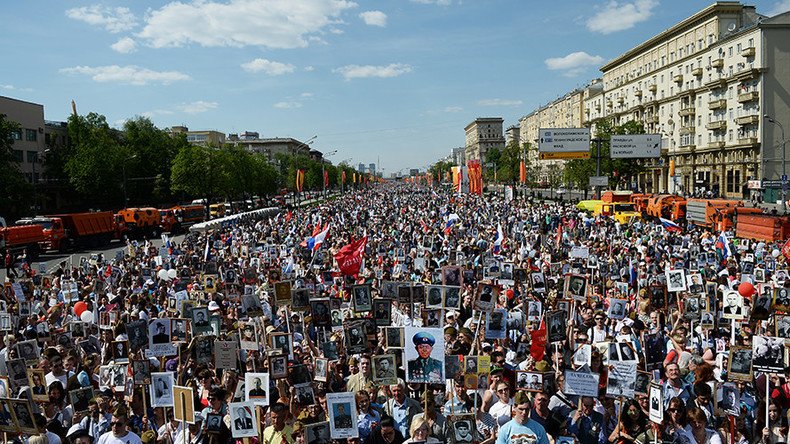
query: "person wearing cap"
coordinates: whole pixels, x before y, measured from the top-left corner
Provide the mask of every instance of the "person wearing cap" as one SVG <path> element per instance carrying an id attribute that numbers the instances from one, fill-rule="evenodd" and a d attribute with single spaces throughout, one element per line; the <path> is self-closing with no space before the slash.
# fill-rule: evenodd
<path id="1" fill-rule="evenodd" d="M 128 414 L 126 409 L 123 405 L 116 407 L 116 408 L 112 415 L 111 426 L 111 430 L 101 435 L 96 444 L 142 444 L 142 441 L 138 435 L 128 429 Z"/>
<path id="2" fill-rule="evenodd" d="M 73 424 L 67 433 L 66 437 L 71 444 L 92 444 L 94 439 L 85 428 L 78 424 Z"/>
<path id="3" fill-rule="evenodd" d="M 512 419 L 500 427 L 497 439 L 496 444 L 510 444 L 511 440 L 511 436 L 521 436 L 524 441 L 536 444 L 550 444 L 544 427 L 529 417 L 531 407 L 531 403 L 526 392 L 522 391 L 516 394 L 513 402 Z"/>
<path id="4" fill-rule="evenodd" d="M 420 383 L 439 382 L 444 382 L 442 361 L 430 357 L 436 339 L 429 332 L 418 332 L 412 339 L 414 345 L 418 354 L 418 358 L 407 361 L 408 380 L 412 382 Z"/>

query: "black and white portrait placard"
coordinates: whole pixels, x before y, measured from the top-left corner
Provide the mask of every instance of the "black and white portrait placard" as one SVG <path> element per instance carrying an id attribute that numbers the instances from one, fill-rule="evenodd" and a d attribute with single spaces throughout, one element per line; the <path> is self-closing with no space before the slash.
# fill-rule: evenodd
<path id="1" fill-rule="evenodd" d="M 233 438 L 246 438 L 258 436 L 257 425 L 257 421 L 254 404 L 250 402 L 237 402 L 229 404 L 228 408 L 231 418 L 231 429 Z"/>
<path id="2" fill-rule="evenodd" d="M 358 417 L 356 407 L 355 394 L 347 392 L 342 393 L 327 393 L 326 400 L 329 417 L 330 435 L 332 439 L 341 439 L 358 437 L 357 421 Z"/>

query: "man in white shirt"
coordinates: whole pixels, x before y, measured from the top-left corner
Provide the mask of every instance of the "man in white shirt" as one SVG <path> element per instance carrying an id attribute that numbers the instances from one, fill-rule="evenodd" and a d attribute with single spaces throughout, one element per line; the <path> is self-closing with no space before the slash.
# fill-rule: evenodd
<path id="1" fill-rule="evenodd" d="M 113 413 L 111 424 L 111 430 L 105 433 L 98 439 L 97 444 L 142 444 L 142 441 L 138 435 L 128 430 L 128 416 L 126 408 L 120 405 Z"/>
<path id="2" fill-rule="evenodd" d="M 50 359 L 51 369 L 53 370 L 48 373 L 45 376 L 47 386 L 49 386 L 52 382 L 56 381 L 60 381 L 63 387 L 67 387 L 68 378 L 72 376 L 74 372 L 70 372 L 64 369 L 63 359 L 60 354 L 53 354 Z"/>

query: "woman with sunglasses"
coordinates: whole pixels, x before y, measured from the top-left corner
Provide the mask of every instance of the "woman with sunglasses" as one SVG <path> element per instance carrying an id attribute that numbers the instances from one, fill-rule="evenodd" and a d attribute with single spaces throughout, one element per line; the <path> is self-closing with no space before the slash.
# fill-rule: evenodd
<path id="1" fill-rule="evenodd" d="M 510 387 L 508 383 L 500 380 L 496 385 L 495 389 L 497 400 L 490 408 L 487 412 L 495 419 L 497 419 L 500 424 L 504 422 L 499 422 L 499 418 L 503 416 L 505 422 L 511 418 L 511 412 L 513 405 L 513 401 L 510 395 Z"/>
<path id="2" fill-rule="evenodd" d="M 609 436 L 609 442 L 616 444 L 632 444 L 640 434 L 644 432 L 648 424 L 648 419 L 637 401 L 630 399 L 623 404 L 623 412 L 620 416 L 620 421 L 614 430 Z"/>
<path id="3" fill-rule="evenodd" d="M 686 407 L 685 403 L 679 398 L 672 398 L 669 402 L 665 412 L 663 425 L 667 434 L 676 435 L 685 428 L 687 424 Z"/>

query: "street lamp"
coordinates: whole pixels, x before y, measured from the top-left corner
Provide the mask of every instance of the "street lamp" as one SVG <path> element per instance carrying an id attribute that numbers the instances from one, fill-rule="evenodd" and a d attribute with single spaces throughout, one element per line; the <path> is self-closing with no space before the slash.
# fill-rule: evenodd
<path id="1" fill-rule="evenodd" d="M 122 163 L 123 184 L 124 206 L 125 208 L 128 207 L 127 184 L 126 173 L 126 162 L 133 159 L 137 157 L 137 153 L 125 159 Z"/>
<path id="2" fill-rule="evenodd" d="M 322 176 L 321 178 L 323 186 L 323 195 L 326 196 L 326 182 L 327 182 L 324 177 L 325 177 L 325 163 L 323 159 L 322 160 Z M 337 153 L 337 150 L 334 150 L 324 154 L 322 157 L 325 158 L 333 155 Z"/>
<path id="3" fill-rule="evenodd" d="M 781 179 L 782 195 L 782 212 L 786 214 L 787 208 L 787 199 L 786 195 L 787 181 L 786 171 L 785 154 L 785 148 L 786 142 L 784 130 L 782 124 L 771 117 L 765 113 L 764 118 L 770 122 L 779 126 L 781 132 L 782 154 L 782 175 Z M 765 156 L 764 149 L 763 151 L 763 157 Z"/>

